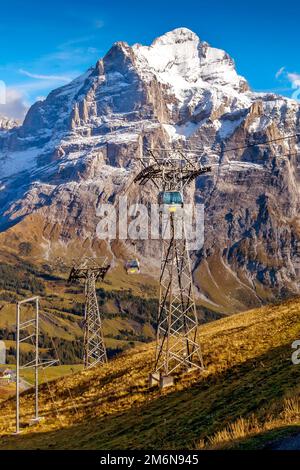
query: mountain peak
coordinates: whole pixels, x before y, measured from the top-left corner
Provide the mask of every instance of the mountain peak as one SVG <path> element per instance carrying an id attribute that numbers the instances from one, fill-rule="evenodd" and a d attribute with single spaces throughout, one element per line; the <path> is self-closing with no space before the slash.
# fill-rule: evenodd
<path id="1" fill-rule="evenodd" d="M 136 60 L 136 64 L 142 76 L 146 79 L 155 75 L 158 81 L 166 86 L 181 106 L 202 100 L 204 89 L 208 90 L 208 94 L 216 96 L 216 87 L 225 87 L 232 90 L 231 97 L 235 92 L 246 91 L 248 87 L 245 80 L 236 73 L 234 62 L 224 50 L 213 48 L 208 43 L 204 42 L 192 31 L 186 28 L 177 28 L 159 37 L 149 46 L 144 46 L 137 44 L 132 47 Z"/>
<path id="2" fill-rule="evenodd" d="M 177 28 L 169 32 L 168 32 L 154 40 L 155 41 L 151 44 L 154 46 L 155 45 L 170 45 L 183 43 L 188 42 L 194 42 L 199 43 L 200 41 L 199 37 L 192 31 L 191 30 L 187 28 L 181 27 L 182 28 Z"/>

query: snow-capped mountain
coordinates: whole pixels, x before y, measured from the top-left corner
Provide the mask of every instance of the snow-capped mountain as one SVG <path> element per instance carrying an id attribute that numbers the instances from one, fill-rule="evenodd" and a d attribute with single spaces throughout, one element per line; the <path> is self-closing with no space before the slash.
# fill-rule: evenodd
<path id="1" fill-rule="evenodd" d="M 19 121 L 9 118 L 2 116 L 0 116 L 0 132 L 3 131 L 10 130 L 20 125 Z"/>
<path id="2" fill-rule="evenodd" d="M 224 310 L 237 310 L 246 305 L 258 304 L 276 294 L 287 295 L 299 291 L 300 246 L 299 201 L 299 139 L 291 139 L 246 149 L 239 147 L 299 133 L 300 108 L 297 102 L 273 94 L 253 93 L 245 79 L 237 74 L 233 60 L 224 51 L 213 48 L 188 29 L 180 28 L 163 35 L 148 46 L 115 43 L 108 53 L 84 74 L 65 86 L 51 92 L 45 101 L 35 103 L 28 112 L 23 125 L 0 133 L 0 225 L 2 244 L 17 247 L 20 240 L 27 239 L 34 241 L 36 256 L 47 258 L 73 250 L 76 243 L 96 251 L 104 248 L 95 238 L 96 215 L 95 210 L 101 202 L 114 200 L 129 184 L 145 147 L 178 145 L 201 148 L 207 160 L 220 165 L 212 174 L 198 180 L 195 190 L 197 200 L 205 202 L 205 247 L 195 258 L 195 279 L 204 302 Z M 155 199 L 155 192 L 148 187 L 142 194 L 139 187 L 131 186 L 127 196 L 131 201 Z M 149 243 L 143 243 L 138 247 L 148 268 L 155 252 Z M 112 243 L 108 252 L 117 259 L 121 250 Z"/>

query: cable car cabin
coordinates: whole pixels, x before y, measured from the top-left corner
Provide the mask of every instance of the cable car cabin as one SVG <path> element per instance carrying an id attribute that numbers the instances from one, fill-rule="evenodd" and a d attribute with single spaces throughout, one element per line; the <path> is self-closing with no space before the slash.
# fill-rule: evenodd
<path id="1" fill-rule="evenodd" d="M 132 260 L 129 260 L 126 264 L 126 268 L 127 274 L 135 274 L 140 272 L 140 265 L 138 260 L 136 259 Z"/>
<path id="2" fill-rule="evenodd" d="M 183 208 L 183 197 L 181 192 L 177 191 L 166 191 L 164 192 L 160 192 L 158 197 L 158 201 L 159 205 L 164 205 L 168 212 L 176 212 L 177 209 L 179 209 Z"/>

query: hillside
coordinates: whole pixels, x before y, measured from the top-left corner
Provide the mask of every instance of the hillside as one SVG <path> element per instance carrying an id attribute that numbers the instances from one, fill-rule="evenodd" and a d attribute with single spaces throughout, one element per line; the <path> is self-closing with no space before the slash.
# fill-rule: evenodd
<path id="1" fill-rule="evenodd" d="M 40 350 L 42 357 L 50 356 L 56 359 L 52 338 L 62 364 L 74 364 L 82 361 L 82 345 L 83 341 L 82 324 L 84 308 L 84 289 L 81 283 L 68 285 L 67 278 L 70 270 L 66 266 L 58 268 L 45 264 L 41 266 L 35 266 L 31 263 L 16 256 L 6 255 L 6 263 L 0 262 L 0 338 L 5 340 L 8 351 L 8 362 L 13 364 L 15 352 L 15 301 L 36 295 L 40 295 L 40 311 L 41 315 L 40 330 Z M 127 275 L 123 266 L 119 265 L 113 273 L 109 272 L 105 282 L 98 284 L 97 289 L 99 302 L 103 318 L 104 334 L 108 351 L 110 357 L 126 349 L 154 339 L 155 321 L 158 306 L 157 295 L 157 285 L 142 273 L 138 275 Z M 198 306 L 200 321 L 209 321 L 221 317 L 219 313 Z M 21 347 L 22 362 L 29 359 L 33 349 L 31 344 L 23 343 Z M 29 313 L 33 315 L 32 309 L 23 307 L 22 312 L 22 318 L 27 320 Z"/>
<path id="2" fill-rule="evenodd" d="M 11 436 L 14 420 L 14 402 L 9 400 L 0 404 L 1 430 L 0 449 L 144 449 L 213 448 L 237 446 L 244 448 L 262 447 L 271 440 L 296 431 L 300 432 L 300 367 L 291 363 L 291 343 L 300 337 L 300 298 L 277 305 L 268 306 L 219 320 L 201 327 L 201 337 L 206 368 L 204 373 L 195 372 L 177 379 L 175 387 L 161 391 L 147 388 L 147 380 L 153 354 L 153 343 L 141 346 L 116 358 L 103 367 L 65 377 L 41 386 L 41 414 L 45 419 L 36 427 L 24 427 L 21 436 Z M 21 397 L 22 421 L 25 425 L 32 414 L 33 394 L 28 390 Z"/>

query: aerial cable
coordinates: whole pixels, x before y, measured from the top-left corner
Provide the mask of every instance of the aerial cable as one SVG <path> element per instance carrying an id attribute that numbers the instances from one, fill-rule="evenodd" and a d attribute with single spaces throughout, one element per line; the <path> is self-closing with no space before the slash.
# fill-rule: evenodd
<path id="1" fill-rule="evenodd" d="M 278 142 L 286 140 L 290 140 L 294 138 L 300 137 L 300 134 L 293 134 L 295 135 L 286 136 L 278 138 L 268 140 L 268 141 L 250 144 L 244 146 L 233 148 L 226 149 L 222 151 L 223 155 L 225 153 L 232 152 L 240 150 L 244 150 L 248 148 L 252 148 L 257 146 L 261 146 L 276 142 Z M 198 153 L 198 148 L 199 148 L 199 152 L 200 154 L 200 149 L 199 147 L 195 147 L 194 148 L 190 150 L 186 150 L 187 153 Z M 205 155 L 205 152 L 202 148 L 201 153 Z"/>

